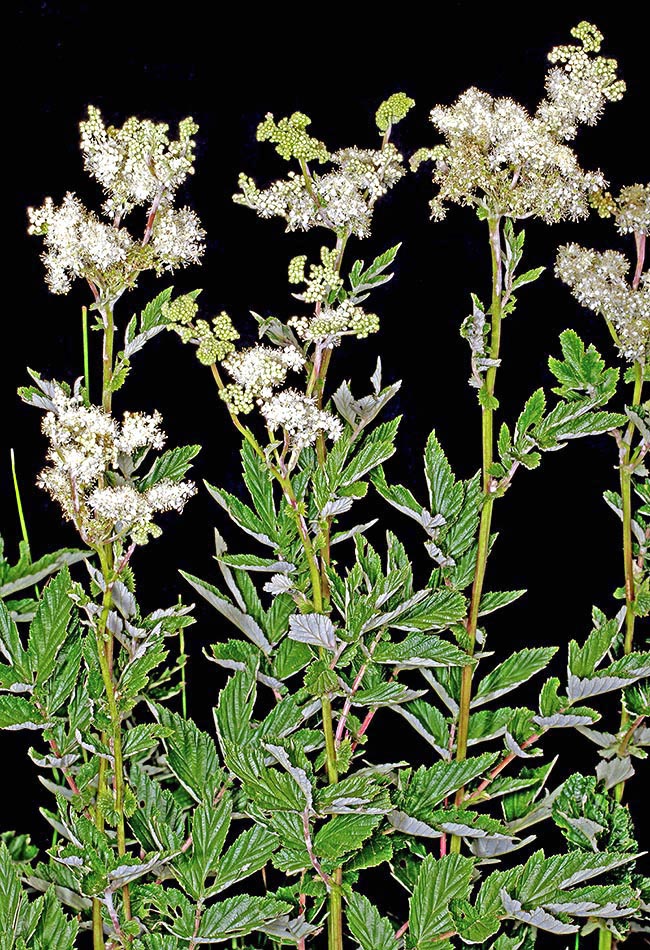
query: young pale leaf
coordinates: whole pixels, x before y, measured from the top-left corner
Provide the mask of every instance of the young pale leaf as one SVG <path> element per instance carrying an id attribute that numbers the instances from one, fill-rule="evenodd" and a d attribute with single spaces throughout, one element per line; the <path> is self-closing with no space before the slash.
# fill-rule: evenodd
<path id="1" fill-rule="evenodd" d="M 525 682 L 538 672 L 547 667 L 558 648 L 526 648 L 512 654 L 502 663 L 484 677 L 480 682 L 475 694 L 472 704 L 472 708 L 476 708 L 505 694 Z"/>
<path id="2" fill-rule="evenodd" d="M 6 568 L 1 574 L 2 578 L 0 585 L 0 598 L 9 597 L 22 590 L 38 583 L 51 574 L 56 572 L 65 565 L 70 566 L 90 556 L 90 552 L 74 549 L 61 549 L 32 562 L 29 558 L 22 558 L 15 566 Z"/>
<path id="3" fill-rule="evenodd" d="M 592 677 L 580 678 L 570 673 L 568 679 L 568 696 L 572 702 L 630 686 L 638 680 L 650 676 L 650 653 L 632 653 L 622 657 L 609 666 L 596 672 Z"/>
<path id="4" fill-rule="evenodd" d="M 309 614 L 295 614 L 289 618 L 289 638 L 295 641 L 304 643 L 334 652 L 337 645 L 336 629 L 330 618 L 323 614 L 311 613 Z"/>
<path id="5" fill-rule="evenodd" d="M 164 479 L 168 479 L 174 482 L 180 481 L 185 475 L 191 466 L 191 461 L 200 451 L 201 445 L 185 445 L 187 446 L 176 447 L 163 453 L 153 464 L 150 470 L 140 481 L 138 487 L 140 491 L 145 491 Z"/>
<path id="6" fill-rule="evenodd" d="M 221 595 L 217 588 L 198 578 L 183 571 L 179 571 L 191 586 L 224 616 L 239 629 L 268 657 L 272 651 L 272 647 L 258 623 L 254 618 L 237 607 Z"/>
<path id="7" fill-rule="evenodd" d="M 198 729 L 191 720 L 187 720 L 157 704 L 153 710 L 161 724 L 171 730 L 171 735 L 165 737 L 164 742 L 167 749 L 167 764 L 179 781 L 196 802 L 211 801 L 222 778 L 222 772 L 219 766 L 216 748 L 210 736 Z"/>
<path id="8" fill-rule="evenodd" d="M 425 452 L 425 473 L 429 490 L 431 513 L 442 515 L 448 523 L 453 522 L 457 517 L 461 509 L 464 493 L 462 482 L 456 481 L 448 461 L 433 430 L 427 441 Z"/>
<path id="9" fill-rule="evenodd" d="M 262 543 L 273 548 L 276 548 L 276 540 L 272 539 L 266 532 L 264 523 L 258 515 L 248 506 L 240 501 L 237 497 L 215 487 L 205 481 L 206 487 L 210 494 L 227 513 L 232 520 L 244 531 Z"/>
<path id="10" fill-rule="evenodd" d="M 449 643 L 436 636 L 415 632 L 406 637 L 401 643 L 379 643 L 373 655 L 373 660 L 378 663 L 387 664 L 405 669 L 411 668 L 432 667 L 463 666 L 467 665 L 469 659 L 466 653 Z"/>
<path id="11" fill-rule="evenodd" d="M 392 925 L 387 918 L 381 916 L 376 907 L 364 896 L 357 892 L 352 892 L 347 905 L 347 923 L 352 936 L 362 950 L 398 950 L 400 945 L 396 939 Z"/>
<path id="12" fill-rule="evenodd" d="M 532 911 L 525 910 L 520 901 L 510 896 L 504 888 L 500 893 L 502 903 L 507 916 L 529 926 L 544 930 L 551 933 L 562 935 L 576 933 L 579 929 L 578 925 L 567 924 L 546 912 L 543 908 L 539 907 Z"/>
<path id="13" fill-rule="evenodd" d="M 35 672 L 38 683 L 44 683 L 50 676 L 55 668 L 56 658 L 65 640 L 72 607 L 72 603 L 68 595 L 71 582 L 69 570 L 66 565 L 47 585 L 42 596 L 35 616 L 30 626 L 28 649 L 32 666 Z"/>
<path id="14" fill-rule="evenodd" d="M 427 856 L 423 862 L 410 902 L 409 923 L 409 931 L 415 947 L 428 947 L 443 933 L 454 930 L 453 919 L 449 911 L 450 900 L 467 898 L 474 864 L 473 860 L 458 854 L 449 854 L 437 859 L 432 855 Z"/>

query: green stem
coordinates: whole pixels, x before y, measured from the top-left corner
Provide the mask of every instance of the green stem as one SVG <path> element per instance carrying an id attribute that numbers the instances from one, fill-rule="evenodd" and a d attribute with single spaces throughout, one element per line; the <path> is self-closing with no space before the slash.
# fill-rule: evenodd
<path id="1" fill-rule="evenodd" d="M 107 304 L 102 312 L 104 324 L 102 361 L 102 407 L 106 413 L 110 413 L 112 405 L 112 391 L 111 387 L 113 372 L 113 348 L 115 327 L 114 326 L 113 311 L 111 305 Z"/>
<path id="2" fill-rule="evenodd" d="M 89 356 L 88 322 L 87 315 L 87 306 L 82 306 L 82 331 L 83 353 L 84 377 L 86 394 L 86 398 L 89 402 L 90 397 Z"/>
<path id="3" fill-rule="evenodd" d="M 104 549 L 100 547 L 99 552 L 106 588 L 103 596 L 102 609 L 96 630 L 97 648 L 100 667 L 111 723 L 111 742 L 114 761 L 113 777 L 114 787 L 114 808 L 117 816 L 116 833 L 118 856 L 126 855 L 126 836 L 124 807 L 125 791 L 124 768 L 122 747 L 121 720 L 109 657 L 107 636 L 111 637 L 107 627 L 108 619 L 113 602 L 112 596 L 113 572 Z M 122 890 L 125 916 L 127 920 L 131 918 L 129 886 L 125 885 Z"/>
<path id="4" fill-rule="evenodd" d="M 633 651 L 635 624 L 635 589 L 632 523 L 633 519 L 632 500 L 632 473 L 630 469 L 632 454 L 632 442 L 634 434 L 634 424 L 630 421 L 624 435 L 624 447 L 619 471 L 622 508 L 623 551 L 626 611 L 625 619 L 624 654 L 629 655 Z M 639 405 L 641 401 L 643 382 L 643 369 L 641 363 L 637 362 L 634 365 L 634 387 L 632 397 L 632 405 Z M 617 784 L 614 789 L 614 797 L 619 803 L 622 799 L 625 786 L 624 781 Z M 622 709 L 620 726 L 622 730 L 628 723 L 628 713 Z"/>
<path id="5" fill-rule="evenodd" d="M 600 927 L 599 931 L 599 935 L 598 950 L 611 950 L 612 946 L 612 934 L 610 931 Z"/>
<path id="6" fill-rule="evenodd" d="M 493 404 L 497 365 L 488 367 L 485 382 L 486 405 L 482 404 L 482 477 L 484 497 L 480 521 L 477 556 L 467 626 L 469 644 L 468 655 L 473 656 L 475 650 L 479 611 L 489 551 L 489 545 L 494 495 L 492 491 L 492 478 L 490 470 L 493 463 L 493 439 L 494 415 Z M 488 218 L 489 225 L 492 268 L 492 281 L 490 351 L 490 360 L 498 360 L 500 350 L 503 284 L 500 229 L 501 217 Z M 456 761 L 466 759 L 469 727 L 473 666 L 469 664 L 462 669 L 456 752 Z M 450 850 L 457 853 L 460 849 L 460 837 L 453 835 Z M 460 788 L 456 796 L 456 805 L 462 805 L 466 789 Z"/>
<path id="7" fill-rule="evenodd" d="M 182 664 L 181 667 L 181 691 L 182 713 L 184 719 L 187 719 L 187 705 L 186 682 L 186 669 L 185 671 L 186 662 L 184 633 L 184 629 L 182 626 L 179 631 L 179 651 Z"/>

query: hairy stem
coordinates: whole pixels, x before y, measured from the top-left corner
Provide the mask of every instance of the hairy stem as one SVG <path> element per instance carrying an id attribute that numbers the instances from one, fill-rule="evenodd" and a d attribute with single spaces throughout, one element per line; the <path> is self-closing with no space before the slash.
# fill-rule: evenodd
<path id="1" fill-rule="evenodd" d="M 492 404 L 494 397 L 497 365 L 492 365 L 487 370 L 485 382 L 485 399 L 481 406 L 482 418 L 482 476 L 484 497 L 480 521 L 477 556 L 467 626 L 470 658 L 474 654 L 479 611 L 489 550 L 489 543 L 494 497 L 490 470 L 493 463 L 494 415 Z M 503 280 L 501 250 L 501 217 L 488 218 L 492 266 L 492 291 L 490 312 L 491 320 L 490 345 L 490 359 L 495 361 L 499 359 L 501 328 Z M 469 725 L 473 666 L 469 663 L 462 671 L 456 752 L 456 761 L 466 759 Z M 451 852 L 460 851 L 460 837 L 453 835 L 451 842 Z M 456 797 L 456 804 L 461 805 L 465 794 L 464 788 L 459 788 Z"/>

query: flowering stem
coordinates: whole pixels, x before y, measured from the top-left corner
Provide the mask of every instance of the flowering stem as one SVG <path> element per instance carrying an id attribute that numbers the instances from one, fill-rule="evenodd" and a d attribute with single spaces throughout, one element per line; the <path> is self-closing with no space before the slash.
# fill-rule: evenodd
<path id="1" fill-rule="evenodd" d="M 121 728 L 121 715 L 119 711 L 113 677 L 109 663 L 106 639 L 110 634 L 107 628 L 108 619 L 113 602 L 112 591 L 115 576 L 108 563 L 105 552 L 100 546 L 99 553 L 106 586 L 102 604 L 102 609 L 97 626 L 96 633 L 99 662 L 111 723 L 111 743 L 114 760 L 114 810 L 117 818 L 116 832 L 118 855 L 123 856 L 126 852 L 126 842 L 124 804 L 125 788 Z M 122 890 L 125 916 L 127 920 L 131 918 L 129 886 L 125 885 Z"/>
<path id="2" fill-rule="evenodd" d="M 619 468 L 622 510 L 623 550 L 625 585 L 625 600 L 626 604 L 625 619 L 624 654 L 628 655 L 633 649 L 635 622 L 635 586 L 632 523 L 632 473 L 631 469 L 632 443 L 634 432 L 634 425 L 630 421 L 624 437 L 621 463 Z M 637 361 L 634 365 L 634 386 L 631 405 L 639 405 L 642 396 L 643 378 L 642 364 Z M 614 796 L 617 802 L 622 800 L 625 784 L 623 780 L 614 787 Z M 620 728 L 623 729 L 627 724 L 629 716 L 623 707 L 621 714 Z"/>
<path id="3" fill-rule="evenodd" d="M 89 400 L 90 387 L 89 368 L 89 351 L 88 328 L 88 315 L 87 306 L 82 306 L 82 335 L 83 353 L 84 379 L 86 394 L 86 399 Z"/>
<path id="4" fill-rule="evenodd" d="M 111 305 L 107 304 L 102 312 L 104 325 L 102 363 L 103 367 L 102 388 L 102 407 L 106 413 L 110 413 L 112 405 L 112 393 L 113 357 L 113 345 L 115 328 L 114 325 L 113 313 Z"/>
<path id="5" fill-rule="evenodd" d="M 500 349 L 503 281 L 501 252 L 500 215 L 488 218 L 489 227 L 492 265 L 492 281 L 490 350 L 489 357 L 495 363 L 488 368 L 485 380 L 485 398 L 481 405 L 482 415 L 482 473 L 484 497 L 479 529 L 477 556 L 468 619 L 466 628 L 469 641 L 469 657 L 473 656 L 475 648 L 479 611 L 487 563 L 494 496 L 492 489 L 492 476 L 490 470 L 493 463 L 493 405 L 497 364 Z M 456 761 L 466 759 L 469 725 L 473 667 L 469 663 L 462 671 L 456 752 Z M 460 852 L 460 838 L 454 834 L 451 841 L 451 852 Z M 459 788 L 456 797 L 456 805 L 461 806 L 465 795 L 465 788 Z"/>

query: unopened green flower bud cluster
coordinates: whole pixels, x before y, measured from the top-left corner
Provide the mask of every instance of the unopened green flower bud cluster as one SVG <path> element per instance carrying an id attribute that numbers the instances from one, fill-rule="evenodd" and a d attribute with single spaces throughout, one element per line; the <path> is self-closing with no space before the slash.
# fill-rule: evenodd
<path id="1" fill-rule="evenodd" d="M 299 162 L 299 171 L 291 170 L 286 177 L 262 189 L 246 174 L 239 176 L 239 193 L 234 196 L 235 201 L 253 209 L 263 218 L 278 216 L 287 220 L 287 230 L 306 230 L 316 227 L 325 227 L 340 235 L 369 236 L 374 205 L 404 174 L 403 159 L 393 144 L 384 142 L 380 149 L 362 149 L 355 146 L 330 153 L 324 143 L 312 137 L 305 131 L 311 120 L 301 112 L 277 121 L 270 112 L 258 128 L 257 139 L 271 141 L 282 158 Z M 414 102 L 402 93 L 397 93 L 380 106 L 377 117 L 378 126 L 384 131 L 404 117 Z M 329 161 L 333 168 L 323 173 L 307 168 L 310 161 L 322 164 Z"/>
<path id="2" fill-rule="evenodd" d="M 230 317 L 224 310 L 210 321 L 200 318 L 196 319 L 198 308 L 194 294 L 186 294 L 166 303 L 162 306 L 162 312 L 168 323 L 168 327 L 176 332 L 184 343 L 194 343 L 197 347 L 197 358 L 205 365 L 210 365 L 225 358 L 235 350 L 234 343 L 239 337 Z"/>
<path id="3" fill-rule="evenodd" d="M 307 255 L 299 255 L 290 262 L 288 270 L 289 284 L 306 284 L 305 288 L 300 294 L 296 294 L 296 298 L 308 303 L 325 303 L 335 297 L 344 285 L 338 270 L 338 253 L 336 249 L 330 249 L 322 247 L 320 253 L 320 264 L 310 264 L 308 278 L 305 274 Z"/>

